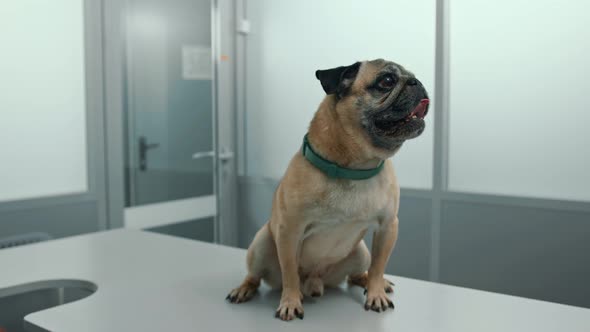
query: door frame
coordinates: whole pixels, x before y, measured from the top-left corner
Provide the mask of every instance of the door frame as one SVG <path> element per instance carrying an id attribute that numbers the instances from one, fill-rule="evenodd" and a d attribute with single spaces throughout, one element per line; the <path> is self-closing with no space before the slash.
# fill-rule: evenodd
<path id="1" fill-rule="evenodd" d="M 122 14 L 124 13 L 126 1 L 112 0 L 102 0 L 103 23 L 104 35 L 103 43 L 104 71 L 105 82 L 109 82 L 105 87 L 105 106 L 104 110 L 105 124 L 105 139 L 107 160 L 106 164 L 107 172 L 107 203 L 108 229 L 122 228 L 124 224 L 125 186 L 124 161 L 124 125 L 123 116 L 124 94 L 123 85 L 124 81 L 123 62 L 124 42 L 123 35 L 124 31 Z"/>

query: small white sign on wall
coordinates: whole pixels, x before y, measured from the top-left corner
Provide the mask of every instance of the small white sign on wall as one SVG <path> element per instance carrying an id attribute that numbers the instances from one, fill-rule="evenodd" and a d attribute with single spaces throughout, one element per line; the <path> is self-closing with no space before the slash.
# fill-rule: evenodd
<path id="1" fill-rule="evenodd" d="M 199 45 L 182 45 L 182 77 L 186 80 L 212 80 L 212 60 L 211 49 L 209 46 Z"/>

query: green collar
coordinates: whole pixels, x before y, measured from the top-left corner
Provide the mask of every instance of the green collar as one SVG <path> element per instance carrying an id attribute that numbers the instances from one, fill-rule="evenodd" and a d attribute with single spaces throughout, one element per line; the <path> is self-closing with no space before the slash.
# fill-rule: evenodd
<path id="1" fill-rule="evenodd" d="M 361 180 L 368 179 L 378 174 L 382 169 L 384 165 L 383 161 L 375 168 L 365 170 L 345 168 L 338 165 L 323 158 L 313 150 L 306 134 L 303 139 L 302 154 L 309 162 L 331 178 L 336 178 L 354 180 Z"/>

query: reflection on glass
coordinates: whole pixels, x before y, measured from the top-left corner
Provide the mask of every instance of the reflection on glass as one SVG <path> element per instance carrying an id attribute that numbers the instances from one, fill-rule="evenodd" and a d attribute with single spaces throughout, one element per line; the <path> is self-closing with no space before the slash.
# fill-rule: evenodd
<path id="1" fill-rule="evenodd" d="M 210 153 L 201 154 L 201 158 L 193 158 L 194 153 L 213 151 L 212 106 L 210 0 L 175 0 L 169 1 L 145 0 L 128 1 L 126 18 L 125 97 L 126 158 L 125 162 L 126 206 L 132 206 L 213 194 L 213 160 Z"/>

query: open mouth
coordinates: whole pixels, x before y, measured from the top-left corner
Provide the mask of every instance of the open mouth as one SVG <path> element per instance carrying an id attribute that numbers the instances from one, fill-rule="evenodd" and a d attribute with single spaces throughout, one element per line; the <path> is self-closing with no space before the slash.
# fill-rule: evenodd
<path id="1" fill-rule="evenodd" d="M 422 122 L 424 118 L 428 113 L 429 99 L 426 98 L 421 100 L 417 106 L 405 117 L 400 119 L 391 119 L 387 117 L 378 119 L 375 122 L 375 126 L 380 129 L 384 131 L 390 131 L 397 128 L 401 125 L 405 125 L 407 123 L 419 121 Z"/>

